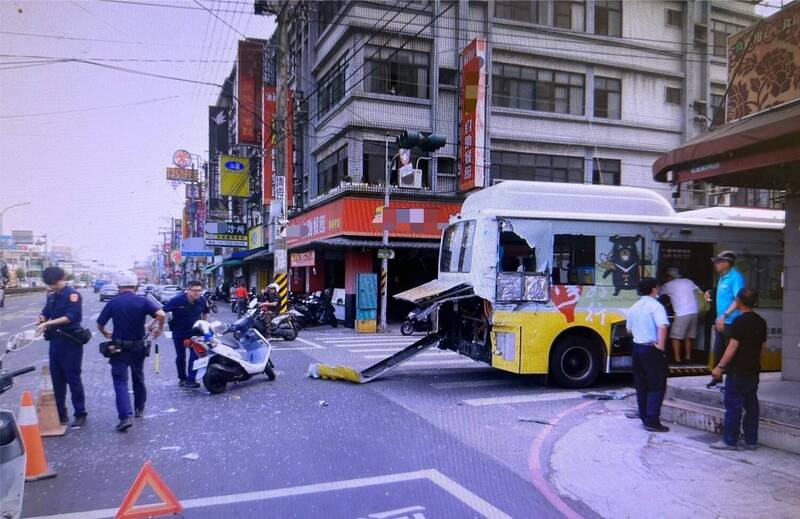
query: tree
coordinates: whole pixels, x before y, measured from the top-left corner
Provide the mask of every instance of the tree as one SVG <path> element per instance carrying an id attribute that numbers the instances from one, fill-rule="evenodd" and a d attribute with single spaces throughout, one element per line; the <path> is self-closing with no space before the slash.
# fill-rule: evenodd
<path id="1" fill-rule="evenodd" d="M 21 280 L 26 278 L 26 272 L 24 268 L 17 268 L 16 271 L 16 276 L 18 280 Z"/>

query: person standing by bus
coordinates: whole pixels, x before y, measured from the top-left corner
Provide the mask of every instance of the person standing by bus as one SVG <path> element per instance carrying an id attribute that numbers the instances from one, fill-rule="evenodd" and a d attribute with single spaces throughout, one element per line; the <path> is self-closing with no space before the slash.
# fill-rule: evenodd
<path id="1" fill-rule="evenodd" d="M 625 416 L 641 419 L 644 429 L 651 432 L 666 432 L 670 429 L 660 422 L 660 412 L 666 389 L 666 382 L 668 370 L 665 352 L 668 322 L 666 310 L 656 298 L 658 294 L 658 284 L 654 278 L 646 277 L 639 282 L 637 292 L 641 297 L 628 311 L 626 326 L 628 333 L 633 335 L 633 370 L 637 396 L 638 414 L 630 413 Z"/>
<path id="2" fill-rule="evenodd" d="M 744 286 L 744 277 L 735 267 L 736 255 L 733 251 L 727 250 L 712 258 L 715 270 L 720 275 L 716 291 L 716 319 L 714 325 L 715 332 L 714 351 L 714 364 L 718 363 L 727 345 L 730 332 L 730 326 L 739 314 L 735 299 L 736 295 Z M 708 290 L 705 295 L 707 302 L 711 300 Z"/>
<path id="3" fill-rule="evenodd" d="M 667 281 L 660 287 L 659 294 L 669 296 L 675 315 L 670 331 L 670 336 L 674 360 L 675 364 L 680 364 L 682 360 L 681 355 L 681 342 L 684 347 L 684 358 L 687 363 L 691 362 L 692 344 L 696 336 L 698 321 L 698 306 L 696 296 L 701 291 L 694 282 L 681 276 L 679 269 L 675 267 L 671 267 L 666 270 Z"/>

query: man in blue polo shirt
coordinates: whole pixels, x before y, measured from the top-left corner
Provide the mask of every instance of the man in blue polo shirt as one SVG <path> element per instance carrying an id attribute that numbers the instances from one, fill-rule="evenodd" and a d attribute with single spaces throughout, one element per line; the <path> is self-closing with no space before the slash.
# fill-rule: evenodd
<path id="1" fill-rule="evenodd" d="M 714 366 L 718 363 L 728 343 L 732 323 L 740 313 L 737 309 L 736 296 L 741 289 L 745 287 L 744 277 L 735 267 L 736 255 L 733 251 L 725 250 L 712 258 L 715 270 L 719 275 L 715 302 L 716 310 L 714 352 Z M 706 291 L 706 299 L 710 302 L 710 293 Z"/>
<path id="2" fill-rule="evenodd" d="M 188 376 L 187 370 L 186 348 L 182 342 L 192 336 L 192 329 L 196 320 L 207 319 L 206 306 L 206 300 L 202 296 L 202 284 L 198 281 L 190 281 L 185 292 L 176 296 L 164 305 L 163 310 L 167 312 L 172 312 L 172 318 L 170 322 L 170 328 L 176 353 L 176 365 L 180 386 L 192 389 L 201 387 L 195 380 L 195 371 L 192 364 L 198 358 L 193 348 L 189 348 L 188 369 Z"/>
<path id="3" fill-rule="evenodd" d="M 124 274 L 118 280 L 119 294 L 106 304 L 97 320 L 98 329 L 102 335 L 113 342 L 113 352 L 108 352 L 116 398 L 116 404 L 120 421 L 117 427 L 118 432 L 126 432 L 133 424 L 130 416 L 142 417 L 146 400 L 146 388 L 144 380 L 144 362 L 148 353 L 144 339 L 145 335 L 145 322 L 148 315 L 155 319 L 150 332 L 152 337 L 158 337 L 162 332 L 166 313 L 152 300 L 135 294 L 138 281 L 134 274 Z M 128 372 L 130 368 L 134 395 L 134 408 L 132 411 L 128 386 Z M 113 332 L 109 332 L 105 327 L 109 320 L 113 320 Z"/>

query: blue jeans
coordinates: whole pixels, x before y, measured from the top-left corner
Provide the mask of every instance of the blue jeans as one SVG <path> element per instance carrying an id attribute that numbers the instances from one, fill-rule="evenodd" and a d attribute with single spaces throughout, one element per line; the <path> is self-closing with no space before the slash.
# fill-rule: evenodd
<path id="1" fill-rule="evenodd" d="M 725 380 L 724 403 L 725 407 L 724 428 L 724 441 L 729 445 L 737 445 L 741 426 L 744 433 L 745 444 L 756 445 L 758 440 L 759 403 L 757 395 L 759 380 L 759 374 L 747 375 L 727 374 Z"/>
<path id="2" fill-rule="evenodd" d="M 666 392 L 666 382 L 668 371 L 667 361 L 664 353 L 652 345 L 634 343 L 633 352 L 633 370 L 639 415 L 643 423 L 648 426 L 659 426 L 661 406 Z"/>
<path id="3" fill-rule="evenodd" d="M 173 335 L 173 339 L 176 355 L 176 365 L 178 377 L 181 381 L 189 380 L 194 381 L 196 373 L 192 367 L 194 362 L 198 357 L 192 346 L 188 348 L 183 345 L 183 341 L 188 337 L 177 336 Z M 188 357 L 188 369 L 187 366 L 187 356 L 186 354 L 187 348 L 189 352 Z M 188 379 L 187 376 L 187 370 L 188 372 Z"/>
<path id="4" fill-rule="evenodd" d="M 68 340 L 51 340 L 49 348 L 49 363 L 55 399 L 59 417 L 63 422 L 68 419 L 66 404 L 66 397 L 67 387 L 69 387 L 75 417 L 86 416 L 84 389 L 81 378 L 81 371 L 83 347 Z"/>
<path id="5" fill-rule="evenodd" d="M 144 377 L 145 348 L 135 350 L 126 350 L 113 355 L 110 359 L 111 371 L 116 397 L 116 404 L 120 420 L 132 416 L 133 412 L 130 401 L 128 379 L 128 372 L 130 368 L 134 397 L 134 409 L 144 411 L 147 395 Z"/>

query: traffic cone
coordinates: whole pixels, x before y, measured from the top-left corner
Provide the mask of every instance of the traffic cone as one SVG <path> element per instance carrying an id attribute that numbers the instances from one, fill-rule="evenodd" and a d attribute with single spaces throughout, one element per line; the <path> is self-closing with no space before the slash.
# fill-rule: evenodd
<path id="1" fill-rule="evenodd" d="M 50 470 L 47 463 L 43 444 L 40 433 L 32 395 L 29 391 L 25 391 L 22 396 L 18 422 L 27 456 L 26 463 L 26 481 L 29 482 L 56 477 L 56 473 Z"/>
<path id="2" fill-rule="evenodd" d="M 43 384 L 43 388 L 39 392 L 36 403 L 36 408 L 37 416 L 40 427 L 40 432 L 42 437 L 62 436 L 66 433 L 67 427 L 65 424 L 61 424 L 56 405 L 50 375 L 49 367 L 46 363 L 42 368 Z"/>

